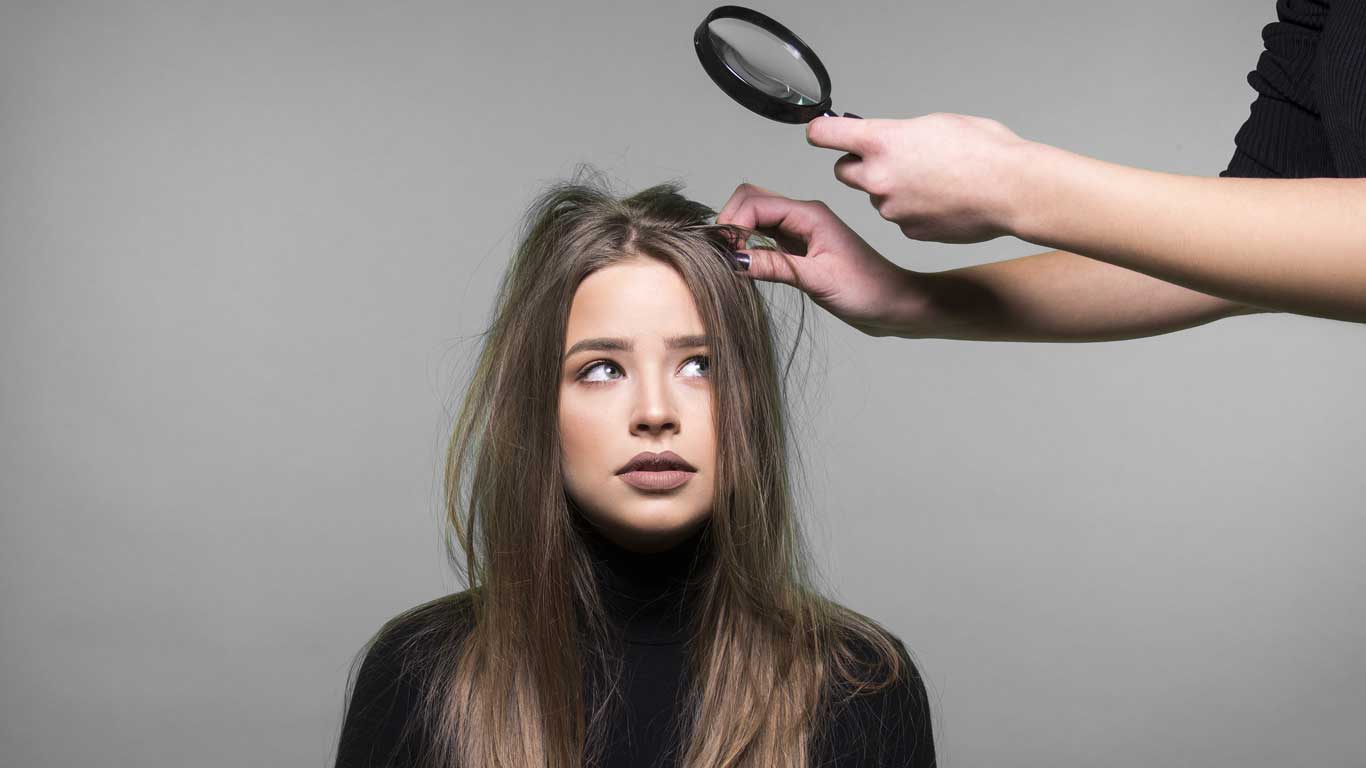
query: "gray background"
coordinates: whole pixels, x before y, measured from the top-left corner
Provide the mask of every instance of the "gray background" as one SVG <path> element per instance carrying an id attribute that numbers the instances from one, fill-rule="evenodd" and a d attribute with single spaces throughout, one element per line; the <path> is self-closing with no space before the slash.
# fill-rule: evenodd
<path id="1" fill-rule="evenodd" d="M 34 767 L 324 765 L 335 747 L 347 665 L 368 635 L 399 610 L 458 588 L 439 547 L 439 465 L 457 387 L 509 251 L 523 205 L 547 183 L 589 160 L 632 189 L 674 178 L 717 208 L 744 179 L 801 199 L 821 198 L 894 261 L 926 272 L 1041 251 L 1014 239 L 960 247 L 910 242 L 830 173 L 837 153 L 807 146 L 801 128 L 768 122 L 734 105 L 706 79 L 691 49 L 691 32 L 713 3 L 415 4 L 8 3 L 0 17 L 0 338 L 3 344 L 3 479 L 0 496 L 0 764 Z M 1330 320 L 1273 315 L 1233 319 L 1170 336 L 1103 344 L 1019 344 L 865 338 L 827 315 L 818 320 L 800 432 L 808 457 L 812 535 L 840 600 L 887 623 L 918 655 L 933 691 L 941 765 L 1360 765 L 1366 757 L 1366 620 L 1363 616 L 1363 328 Z M 1217 175 L 1255 94 L 1245 82 L 1275 11 L 1271 0 L 958 2 L 759 5 L 807 38 L 834 73 L 836 108 L 884 118 L 947 111 L 996 117 L 1023 136 L 1115 162 L 1184 174 Z"/>

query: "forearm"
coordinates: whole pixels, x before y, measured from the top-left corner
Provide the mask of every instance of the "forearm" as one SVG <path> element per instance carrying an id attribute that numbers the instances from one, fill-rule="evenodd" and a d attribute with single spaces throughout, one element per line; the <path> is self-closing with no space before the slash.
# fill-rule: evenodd
<path id="1" fill-rule="evenodd" d="M 1009 260 L 931 273 L 906 272 L 908 305 L 898 308 L 892 335 L 908 338 L 937 338 L 975 340 L 1057 342 L 1107 341 L 1156 335 L 1204 324 L 1224 317 L 1267 311 L 1184 288 L 1143 274 L 1064 251 L 1052 251 Z"/>
<path id="2" fill-rule="evenodd" d="M 1121 166 L 1032 142 L 1019 155 L 1015 177 L 1020 201 L 1010 227 L 1018 237 L 1043 246 L 1079 254 L 1243 305 L 1366 323 L 1366 179 L 1261 179 L 1184 176 Z"/>

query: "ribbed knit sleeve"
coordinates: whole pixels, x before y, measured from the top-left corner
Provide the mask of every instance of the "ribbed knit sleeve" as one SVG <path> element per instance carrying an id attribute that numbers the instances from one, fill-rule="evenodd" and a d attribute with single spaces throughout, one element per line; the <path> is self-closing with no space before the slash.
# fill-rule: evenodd
<path id="1" fill-rule="evenodd" d="M 1325 0 L 1278 0 L 1275 7 L 1278 20 L 1262 28 L 1264 50 L 1246 80 L 1257 93 L 1248 117 L 1235 136 L 1235 152 L 1223 176 L 1285 177 L 1290 178 L 1366 176 L 1366 3 L 1361 0 Z"/>
<path id="2" fill-rule="evenodd" d="M 1320 119 L 1314 90 L 1315 66 L 1320 34 L 1328 15 L 1328 4 L 1315 0 L 1278 0 L 1276 6 L 1277 20 L 1262 29 L 1264 48 L 1253 71 L 1248 74 L 1247 81 L 1258 94 L 1250 109 L 1250 115 L 1235 135 L 1235 155 L 1221 176 L 1294 177 L 1336 176 L 1336 171 Z"/>
<path id="3" fill-rule="evenodd" d="M 1318 92 L 1324 126 L 1340 177 L 1366 177 L 1366 3 L 1361 0 L 1335 0 L 1321 35 L 1317 68 L 1320 74 Z"/>

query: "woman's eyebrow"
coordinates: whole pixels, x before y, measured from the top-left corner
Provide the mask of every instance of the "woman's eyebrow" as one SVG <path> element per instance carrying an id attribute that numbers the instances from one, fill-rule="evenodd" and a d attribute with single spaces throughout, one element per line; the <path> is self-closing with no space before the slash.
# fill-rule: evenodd
<path id="1" fill-rule="evenodd" d="M 616 337 L 598 337 L 581 340 L 570 347 L 563 357 L 567 358 L 579 351 L 589 350 L 612 351 L 630 351 L 633 347 L 632 340 Z M 682 335 L 666 338 L 666 348 L 673 349 L 704 347 L 710 345 L 710 337 L 706 335 Z"/>

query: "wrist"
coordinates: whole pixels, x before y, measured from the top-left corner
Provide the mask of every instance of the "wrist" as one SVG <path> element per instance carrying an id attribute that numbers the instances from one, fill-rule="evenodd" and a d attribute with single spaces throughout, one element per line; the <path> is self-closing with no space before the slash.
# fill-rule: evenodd
<path id="1" fill-rule="evenodd" d="M 932 273 L 924 273 L 899 267 L 897 286 L 890 308 L 879 324 L 881 331 L 875 335 L 905 338 L 924 338 L 934 299 Z"/>
<path id="2" fill-rule="evenodd" d="M 1038 142 L 1025 140 L 1009 154 L 1008 166 L 1003 176 L 1006 180 L 1007 200 L 1004 224 L 1010 235 L 1032 243 L 1045 245 L 1052 231 L 1051 212 L 1056 209 L 1056 201 L 1070 164 L 1080 157 L 1056 147 Z"/>

